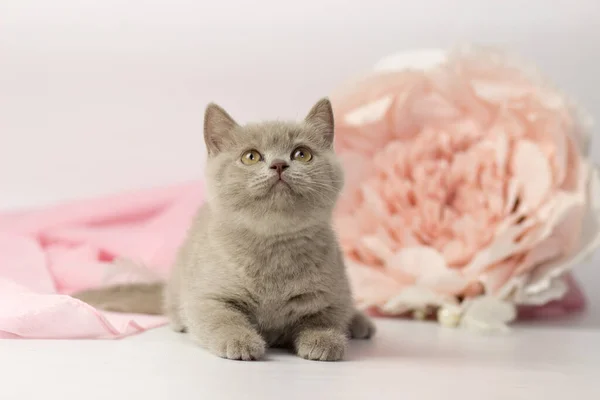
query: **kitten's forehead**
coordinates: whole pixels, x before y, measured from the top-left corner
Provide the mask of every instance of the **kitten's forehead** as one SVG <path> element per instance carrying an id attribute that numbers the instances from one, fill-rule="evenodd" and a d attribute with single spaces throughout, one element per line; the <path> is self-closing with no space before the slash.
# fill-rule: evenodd
<path id="1" fill-rule="evenodd" d="M 325 143 L 315 131 L 305 124 L 284 122 L 273 121 L 246 125 L 240 128 L 236 135 L 236 141 L 238 145 L 255 147 L 259 150 L 289 150 L 290 147 L 301 143 L 309 145 L 319 146 Z"/>

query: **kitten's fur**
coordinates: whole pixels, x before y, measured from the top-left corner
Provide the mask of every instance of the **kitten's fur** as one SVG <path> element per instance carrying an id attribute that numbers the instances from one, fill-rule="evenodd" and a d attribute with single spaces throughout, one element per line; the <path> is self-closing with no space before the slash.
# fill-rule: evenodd
<path id="1" fill-rule="evenodd" d="M 321 99 L 301 123 L 269 122 L 240 126 L 221 108 L 213 104 L 206 108 L 204 134 L 209 156 L 207 167 L 207 202 L 199 211 L 178 256 L 171 278 L 164 291 L 164 309 L 174 330 L 188 332 L 195 341 L 218 356 L 233 359 L 261 359 L 267 346 L 290 346 L 302 357 L 314 360 L 338 360 L 343 357 L 348 336 L 368 339 L 374 332 L 374 327 L 367 317 L 354 309 L 341 253 L 331 222 L 333 208 L 342 186 L 343 174 L 333 150 L 333 115 L 329 99 Z M 110 310 L 151 312 L 152 293 L 158 293 L 158 287 L 140 284 L 83 292 L 76 297 Z M 292 160 L 290 155 L 300 144 L 311 150 L 314 157 L 308 162 Z M 264 159 L 254 165 L 244 165 L 240 159 L 244 152 L 253 149 L 259 151 Z M 289 166 L 281 175 L 286 183 L 278 182 L 279 174 L 269 167 L 273 161 L 285 161 Z"/>

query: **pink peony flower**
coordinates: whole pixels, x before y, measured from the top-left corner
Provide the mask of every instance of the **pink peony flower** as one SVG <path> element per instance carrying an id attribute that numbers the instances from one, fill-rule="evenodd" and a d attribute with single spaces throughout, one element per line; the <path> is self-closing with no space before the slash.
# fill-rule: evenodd
<path id="1" fill-rule="evenodd" d="M 366 308 L 376 308 L 379 313 L 398 314 L 434 307 L 452 309 L 464 317 L 471 306 L 480 321 L 489 318 L 491 324 L 508 322 L 514 318 L 517 305 L 538 306 L 560 298 L 568 291 L 562 277 L 577 261 L 599 245 L 598 213 L 589 210 L 597 199 L 588 197 L 598 178 L 583 154 L 587 151 L 587 132 L 578 115 L 561 94 L 544 82 L 534 70 L 524 68 L 502 53 L 483 49 L 461 49 L 453 52 L 429 51 L 393 56 L 380 63 L 373 74 L 348 86 L 332 97 L 337 121 L 337 148 L 347 172 L 347 186 L 336 212 L 336 222 L 358 303 Z M 591 212 L 590 223 L 595 224 L 582 236 L 582 222 L 586 212 Z"/>

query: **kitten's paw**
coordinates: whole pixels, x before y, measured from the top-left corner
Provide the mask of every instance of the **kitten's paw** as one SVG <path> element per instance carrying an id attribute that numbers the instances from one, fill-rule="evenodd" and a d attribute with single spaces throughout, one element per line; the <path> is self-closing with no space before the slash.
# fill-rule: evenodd
<path id="1" fill-rule="evenodd" d="M 376 328 L 373 322 L 363 313 L 359 311 L 355 311 L 349 327 L 350 337 L 354 339 L 368 339 L 372 337 L 376 332 Z"/>
<path id="2" fill-rule="evenodd" d="M 239 331 L 228 334 L 221 338 L 217 339 L 212 348 L 213 352 L 220 357 L 235 360 L 241 360 L 248 361 L 261 359 L 265 353 L 266 347 L 266 343 L 258 333 L 244 330 L 239 330 Z"/>
<path id="3" fill-rule="evenodd" d="M 298 356 L 309 360 L 328 361 L 337 361 L 342 359 L 346 348 L 347 340 L 346 336 L 341 332 L 334 330 L 309 330 L 301 333 L 296 340 L 296 349 Z"/>

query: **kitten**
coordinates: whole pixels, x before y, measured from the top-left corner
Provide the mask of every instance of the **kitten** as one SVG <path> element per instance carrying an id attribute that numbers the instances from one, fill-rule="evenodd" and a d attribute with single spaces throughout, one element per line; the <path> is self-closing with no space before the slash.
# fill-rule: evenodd
<path id="1" fill-rule="evenodd" d="M 175 331 L 187 331 L 194 341 L 218 356 L 231 359 L 254 360 L 263 357 L 266 347 L 291 347 L 305 359 L 330 361 L 343 359 L 348 337 L 368 338 L 375 333 L 374 326 L 366 316 L 354 308 L 340 248 L 332 227 L 332 212 L 343 184 L 343 172 L 333 151 L 334 125 L 331 103 L 325 98 L 316 103 L 302 123 L 268 122 L 240 126 L 219 106 L 210 103 L 205 112 L 204 135 L 208 153 L 207 172 L 207 201 L 200 209 L 179 252 L 171 277 L 164 290 L 163 307 Z M 137 284 L 82 292 L 76 297 L 108 310 L 159 313 L 148 304 L 155 304 L 160 285 Z"/>

